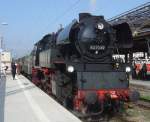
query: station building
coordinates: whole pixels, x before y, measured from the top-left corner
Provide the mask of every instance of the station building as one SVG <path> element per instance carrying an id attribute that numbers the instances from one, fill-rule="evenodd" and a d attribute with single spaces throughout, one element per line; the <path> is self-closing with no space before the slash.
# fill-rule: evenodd
<path id="1" fill-rule="evenodd" d="M 12 61 L 12 56 L 11 56 L 11 52 L 8 51 L 3 51 L 0 53 L 1 64 L 3 64 L 3 66 L 8 66 L 8 68 L 7 70 L 6 73 L 11 73 L 11 61 Z M 2 66 L 2 65 L 1 65 Z M 3 67 L 2 67 L 3 68 Z"/>

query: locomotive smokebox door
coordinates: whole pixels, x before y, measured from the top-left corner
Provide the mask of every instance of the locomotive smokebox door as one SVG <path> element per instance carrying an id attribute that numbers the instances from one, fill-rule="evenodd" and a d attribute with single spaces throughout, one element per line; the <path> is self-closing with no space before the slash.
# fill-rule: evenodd
<path id="1" fill-rule="evenodd" d="M 132 33 L 128 24 L 126 23 L 120 23 L 122 24 L 114 25 L 113 27 L 116 31 L 116 39 L 118 46 L 118 48 L 131 48 L 133 46 L 133 42 Z"/>

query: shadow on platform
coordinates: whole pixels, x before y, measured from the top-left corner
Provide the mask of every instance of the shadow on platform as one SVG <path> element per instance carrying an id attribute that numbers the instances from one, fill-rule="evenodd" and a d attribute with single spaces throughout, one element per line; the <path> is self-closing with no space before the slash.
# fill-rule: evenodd
<path id="1" fill-rule="evenodd" d="M 6 93 L 6 96 L 8 96 L 22 92 L 25 90 L 29 90 L 37 87 L 33 85 L 34 86 L 29 86 L 25 88 L 21 88 L 10 91 Z"/>

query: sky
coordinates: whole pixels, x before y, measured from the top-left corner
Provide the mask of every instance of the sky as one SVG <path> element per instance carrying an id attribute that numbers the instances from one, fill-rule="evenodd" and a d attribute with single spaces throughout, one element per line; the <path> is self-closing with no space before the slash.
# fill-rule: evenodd
<path id="1" fill-rule="evenodd" d="M 14 57 L 21 57 L 29 53 L 32 49 L 35 43 L 38 41 L 45 35 L 52 32 L 56 32 L 62 23 L 63 27 L 64 27 L 68 24 L 74 19 L 78 19 L 78 14 L 84 12 L 88 12 L 95 15 L 102 15 L 107 19 L 108 19 L 129 10 L 134 8 L 149 1 L 150 0 L 0 0 L 0 32 L 0 36 L 3 37 L 3 47 L 8 50 L 11 51 Z M 9 24 L 7 25 L 2 25 L 1 23 L 5 23 L 4 22 Z"/>

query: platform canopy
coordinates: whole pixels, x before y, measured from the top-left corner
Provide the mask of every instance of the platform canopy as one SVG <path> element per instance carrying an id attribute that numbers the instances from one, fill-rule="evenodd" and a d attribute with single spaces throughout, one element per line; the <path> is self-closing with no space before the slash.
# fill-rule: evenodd
<path id="1" fill-rule="evenodd" d="M 125 12 L 108 20 L 111 25 L 115 25 L 126 22 L 129 24 L 132 31 L 133 39 L 134 40 L 133 49 L 132 51 L 135 52 L 139 51 L 140 52 L 147 52 L 149 51 L 150 39 L 150 2 L 148 2 L 131 10 Z"/>

